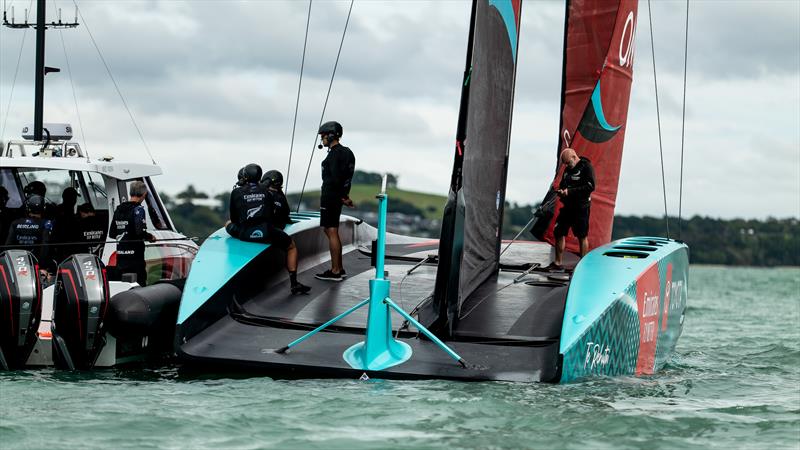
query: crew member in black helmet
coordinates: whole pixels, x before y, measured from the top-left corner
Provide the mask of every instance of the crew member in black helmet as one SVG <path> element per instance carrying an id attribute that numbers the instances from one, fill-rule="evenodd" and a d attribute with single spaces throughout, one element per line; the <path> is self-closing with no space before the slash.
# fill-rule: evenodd
<path id="1" fill-rule="evenodd" d="M 135 181 L 130 184 L 129 195 L 130 200 L 122 203 L 115 210 L 108 235 L 114 239 L 120 238 L 117 247 L 116 268 L 113 272 L 116 279 L 121 279 L 122 274 L 129 273 L 136 274 L 137 281 L 140 286 L 145 286 L 147 281 L 147 275 L 144 255 L 145 247 L 145 241 L 154 242 L 156 238 L 146 230 L 146 221 L 145 210 L 142 204 L 148 192 L 145 183 L 141 181 Z"/>
<path id="2" fill-rule="evenodd" d="M 581 258 L 588 252 L 588 238 L 591 195 L 595 188 L 594 170 L 588 158 L 578 156 L 574 149 L 566 148 L 561 153 L 560 162 L 566 166 L 557 191 L 563 205 L 559 212 L 554 229 L 554 235 L 556 239 L 555 254 L 555 261 L 548 267 L 552 269 L 562 269 L 562 256 L 565 248 L 566 236 L 571 228 L 579 242 Z"/>
<path id="3" fill-rule="evenodd" d="M 333 281 L 341 281 L 347 276 L 342 264 L 342 246 L 338 230 L 339 223 L 342 206 L 354 207 L 353 203 L 349 196 L 350 189 L 355 167 L 355 158 L 352 151 L 339 143 L 343 133 L 342 125 L 334 121 L 330 121 L 321 125 L 318 132 L 321 138 L 322 146 L 328 147 L 328 153 L 322 164 L 322 182 L 320 202 L 320 223 L 329 241 L 329 249 L 331 257 L 331 268 L 322 273 L 314 275 L 317 279 Z"/>
<path id="4" fill-rule="evenodd" d="M 249 164 L 244 168 L 243 175 L 244 184 L 235 188 L 231 193 L 230 202 L 230 221 L 226 225 L 226 229 L 231 236 L 244 241 L 268 243 L 286 252 L 286 266 L 290 279 L 290 289 L 292 294 L 304 294 L 309 292 L 310 288 L 298 282 L 297 277 L 297 249 L 292 240 L 286 233 L 282 231 L 283 225 L 278 228 L 273 223 L 274 200 L 267 185 L 259 183 L 262 173 L 261 167 L 255 164 Z"/>
<path id="5" fill-rule="evenodd" d="M 51 257 L 49 245 L 54 229 L 53 221 L 43 218 L 45 203 L 44 197 L 32 193 L 25 202 L 27 217 L 13 221 L 8 230 L 8 236 L 5 244 L 30 251 L 36 258 L 40 266 L 40 274 L 49 281 L 55 271 L 55 262 Z"/>
<path id="6" fill-rule="evenodd" d="M 246 184 L 245 173 L 245 167 L 241 167 L 243 168 L 240 168 L 237 174 L 237 181 L 235 185 L 234 184 L 234 188 L 238 186 L 242 186 Z"/>

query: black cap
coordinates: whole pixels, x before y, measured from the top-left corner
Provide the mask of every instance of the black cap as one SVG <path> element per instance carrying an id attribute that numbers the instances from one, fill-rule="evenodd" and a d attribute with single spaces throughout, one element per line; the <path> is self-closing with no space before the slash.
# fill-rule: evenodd
<path id="1" fill-rule="evenodd" d="M 281 172 L 277 170 L 270 170 L 264 174 L 264 175 L 261 179 L 261 183 L 274 188 L 281 189 L 284 181 L 283 176 Z"/>
<path id="2" fill-rule="evenodd" d="M 343 128 L 341 124 L 335 121 L 329 121 L 322 124 L 319 129 L 318 134 L 327 135 L 334 135 L 335 138 L 341 138 L 343 134 Z"/>
<path id="3" fill-rule="evenodd" d="M 262 170 L 260 166 L 256 164 L 252 163 L 244 166 L 243 173 L 245 182 L 252 182 L 257 183 L 261 178 L 262 174 Z"/>

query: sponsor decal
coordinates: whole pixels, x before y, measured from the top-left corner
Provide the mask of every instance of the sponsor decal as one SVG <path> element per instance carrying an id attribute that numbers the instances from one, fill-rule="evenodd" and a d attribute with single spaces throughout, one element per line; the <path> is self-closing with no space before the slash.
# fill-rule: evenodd
<path id="1" fill-rule="evenodd" d="M 254 239 L 259 238 L 263 238 L 263 232 L 260 230 L 256 230 L 252 232 L 249 237 Z"/>
<path id="2" fill-rule="evenodd" d="M 668 263 L 666 271 L 666 277 L 664 299 L 663 309 L 661 322 L 662 324 L 661 331 L 666 331 L 668 322 L 670 307 L 670 300 L 672 297 L 672 288 L 671 290 L 672 282 L 672 263 Z"/>
<path id="3" fill-rule="evenodd" d="M 21 256 L 17 258 L 16 257 L 15 263 L 16 261 L 16 266 L 17 274 L 22 277 L 26 277 L 29 276 L 29 268 L 25 260 L 25 257 Z"/>
<path id="4" fill-rule="evenodd" d="M 620 40 L 619 50 L 618 54 L 619 58 L 619 65 L 623 67 L 631 67 L 632 65 L 635 48 L 635 44 L 636 22 L 634 12 L 630 11 L 627 16 L 623 29 Z"/>
<path id="5" fill-rule="evenodd" d="M 587 342 L 584 370 L 593 370 L 597 367 L 602 368 L 606 367 L 609 363 L 611 350 L 608 345 L 603 346 L 602 344 L 593 342 Z"/>
<path id="6" fill-rule="evenodd" d="M 653 264 L 636 280 L 636 297 L 639 319 L 639 350 L 636 367 L 636 375 L 652 374 L 654 370 L 656 345 L 658 337 L 658 324 L 660 308 L 661 284 L 657 264 Z"/>
<path id="7" fill-rule="evenodd" d="M 97 278 L 97 274 L 96 269 L 94 265 L 91 260 L 86 260 L 82 263 L 84 274 L 84 278 L 88 281 L 95 281 Z"/>
<path id="8" fill-rule="evenodd" d="M 262 210 L 263 205 L 261 205 L 256 208 L 252 208 L 247 210 L 247 219 L 248 219 L 252 218 Z"/>

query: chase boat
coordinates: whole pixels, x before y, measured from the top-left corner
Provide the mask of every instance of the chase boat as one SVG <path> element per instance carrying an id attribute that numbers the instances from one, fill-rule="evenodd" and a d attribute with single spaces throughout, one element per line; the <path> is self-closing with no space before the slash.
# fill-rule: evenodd
<path id="1" fill-rule="evenodd" d="M 0 154 L 0 181 L 10 196 L 3 213 L 12 219 L 24 217 L 24 187 L 37 180 L 47 187 L 46 202 L 53 206 L 60 201 L 63 189 L 73 187 L 79 194 L 79 201 L 91 204 L 104 232 L 92 249 L 72 255 L 56 251 L 60 255 L 54 283 L 47 284 L 38 276 L 39 268 L 45 264 L 24 248 L 2 247 L 0 251 L 0 369 L 55 365 L 62 368 L 79 369 L 112 366 L 166 352 L 171 355 L 173 330 L 182 285 L 197 250 L 196 243 L 177 231 L 153 184 L 153 178 L 163 173 L 157 165 L 118 162 L 110 158 L 94 160 L 87 157 L 77 142 L 72 141 L 72 128 L 67 124 L 43 124 L 49 135 L 46 141 L 33 141 L 29 126 L 23 130 L 23 140 L 9 141 Z M 147 243 L 145 253 L 149 286 L 143 288 L 124 273 L 120 278 L 132 281 L 110 281 L 107 268 L 116 266 L 116 241 L 106 236 L 115 207 L 128 199 L 128 185 L 135 180 L 143 181 L 148 189 L 145 205 L 148 231 L 156 237 L 156 243 Z M 54 250 L 76 243 L 53 242 L 49 246 Z"/>

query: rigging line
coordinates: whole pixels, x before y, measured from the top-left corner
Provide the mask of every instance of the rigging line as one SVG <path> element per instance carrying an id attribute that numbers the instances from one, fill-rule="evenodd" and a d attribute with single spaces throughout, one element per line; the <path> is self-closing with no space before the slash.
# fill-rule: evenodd
<path id="1" fill-rule="evenodd" d="M 334 66 L 329 84 L 318 127 L 321 126 L 327 106 L 338 65 L 343 45 L 350 19 L 354 3 L 354 0 L 351 0 L 345 25 L 342 34 Z M 296 212 L 298 212 L 301 204 L 304 191 L 307 181 L 314 155 L 314 148 L 316 147 L 319 136 L 318 133 L 315 137 L 314 146 L 313 146 L 303 184 L 298 201 Z"/>
<path id="2" fill-rule="evenodd" d="M 77 97 L 71 70 L 68 54 L 63 36 L 63 29 L 59 28 L 59 34 L 63 49 L 69 78 L 76 110 L 76 114 L 80 128 L 83 147 L 87 157 L 87 161 L 90 160 L 86 138 L 78 105 Z M 57 2 L 54 0 L 53 4 L 57 9 Z"/>
<path id="3" fill-rule="evenodd" d="M 292 160 L 293 150 L 298 113 L 302 82 L 304 70 L 304 65 L 306 53 L 309 28 L 312 5 L 313 0 L 309 0 L 306 28 L 305 31 L 304 44 L 300 70 L 299 80 L 297 92 L 293 124 L 290 147 L 290 152 L 284 186 L 284 191 L 288 193 L 288 185 Z"/>
<path id="4" fill-rule="evenodd" d="M 27 27 L 23 32 L 21 43 L 13 79 L 12 80 L 12 84 L 9 95 L 9 100 L 7 106 L 2 128 L 0 131 L 0 137 L 4 136 L 6 128 L 12 102 L 14 90 L 17 78 L 20 65 L 21 59 L 23 53 L 25 41 L 27 34 Z M 28 8 L 30 10 L 32 7 L 33 0 L 30 0 Z"/>
<path id="5" fill-rule="evenodd" d="M 143 134 L 130 109 L 112 72 L 91 32 L 87 22 L 82 14 L 82 12 L 78 6 L 76 0 L 72 1 L 89 35 L 91 41 L 97 52 L 99 57 L 105 68 L 134 126 L 140 139 L 152 162 L 155 166 L 156 162 L 144 138 Z"/>
<path id="6" fill-rule="evenodd" d="M 653 63 L 653 68 L 657 116 L 659 144 L 661 167 L 663 196 L 664 200 L 664 215 L 666 227 L 666 235 L 668 239 L 670 235 L 669 230 L 669 222 L 667 206 L 667 199 L 663 151 L 661 128 L 660 113 L 657 84 L 656 69 L 656 60 L 654 48 L 654 38 L 652 20 L 652 9 L 650 0 L 648 0 L 648 14 L 650 30 L 652 59 Z"/>
<path id="7" fill-rule="evenodd" d="M 685 122 L 686 100 L 687 73 L 688 51 L 689 14 L 689 0 L 686 0 L 686 12 L 685 35 L 684 64 L 683 94 L 682 115 L 681 142 L 680 170 L 679 193 L 678 231 L 678 239 L 681 239 L 682 223 L 682 191 L 683 183 L 684 161 Z"/>

